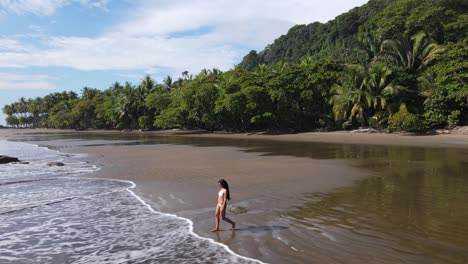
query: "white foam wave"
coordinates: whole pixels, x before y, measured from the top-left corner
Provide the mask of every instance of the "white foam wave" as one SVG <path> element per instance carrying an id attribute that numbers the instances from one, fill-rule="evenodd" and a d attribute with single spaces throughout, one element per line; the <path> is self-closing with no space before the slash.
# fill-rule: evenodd
<path id="1" fill-rule="evenodd" d="M 243 256 L 240 255 L 231 250 L 228 246 L 218 242 L 212 239 L 200 236 L 193 231 L 193 222 L 189 219 L 177 216 L 177 215 L 172 214 L 164 213 L 165 214 L 176 218 L 182 220 L 186 221 L 189 226 L 189 232 L 194 236 L 200 239 L 206 240 L 212 242 L 210 243 L 216 244 L 222 247 L 227 251 L 232 254 L 240 258 L 257 263 L 264 263 L 259 260 Z M 135 188 L 136 186 L 135 182 L 129 181 L 124 181 L 132 184 L 132 186 L 128 188 L 127 187 L 127 191 L 131 193 L 132 195 L 152 212 L 155 213 L 161 213 L 156 211 L 147 203 L 140 197 L 134 193 L 131 189 Z"/>
<path id="2" fill-rule="evenodd" d="M 10 153 L 5 153 L 30 161 L 27 165 L 9 164 L 0 168 L 0 219 L 0 231 L 6 239 L 0 239 L 0 263 L 48 263 L 55 264 L 67 262 L 80 263 L 200 263 L 208 262 L 223 263 L 264 263 L 258 260 L 239 255 L 225 245 L 208 238 L 202 237 L 193 232 L 193 221 L 174 215 L 156 211 L 132 190 L 137 186 L 133 181 L 113 179 L 87 178 L 82 176 L 101 168 L 93 164 L 81 161 L 76 157 L 83 158 L 87 154 L 69 155 L 34 145 L 15 142 L 0 141 L 0 150 L 4 152 L 6 144 Z M 65 167 L 46 167 L 48 161 L 57 161 L 59 158 L 65 163 Z"/>

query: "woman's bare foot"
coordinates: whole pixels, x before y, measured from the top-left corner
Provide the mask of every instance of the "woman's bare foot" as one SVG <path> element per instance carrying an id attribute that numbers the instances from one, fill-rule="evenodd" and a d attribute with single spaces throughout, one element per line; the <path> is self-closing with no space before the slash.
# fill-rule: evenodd
<path id="1" fill-rule="evenodd" d="M 216 232 L 220 230 L 218 229 L 215 229 L 211 230 L 211 232 Z"/>

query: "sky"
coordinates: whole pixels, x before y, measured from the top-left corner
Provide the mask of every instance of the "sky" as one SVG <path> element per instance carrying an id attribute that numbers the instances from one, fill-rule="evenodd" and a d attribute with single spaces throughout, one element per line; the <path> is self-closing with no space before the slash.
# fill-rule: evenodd
<path id="1" fill-rule="evenodd" d="M 239 63 L 250 50 L 261 50 L 296 24 L 308 24 L 316 21 L 326 22 L 354 7 L 364 4 L 367 0 L 222 0 L 16 0 L 0 0 L 0 108 L 17 100 L 21 97 L 33 98 L 51 93 L 72 90 L 78 93 L 86 86 L 104 90 L 116 81 L 137 83 L 148 74 L 158 81 L 169 75 L 178 78 L 184 70 L 196 75 L 202 68 L 227 70 Z M 5 125 L 5 115 L 0 112 L 0 125 Z"/>

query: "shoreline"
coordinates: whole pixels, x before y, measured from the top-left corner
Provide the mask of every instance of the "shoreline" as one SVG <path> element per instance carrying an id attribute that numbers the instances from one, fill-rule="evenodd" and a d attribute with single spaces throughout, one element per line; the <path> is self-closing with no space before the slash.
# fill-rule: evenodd
<path id="1" fill-rule="evenodd" d="M 19 134 L 11 134 L 11 139 L 31 139 L 30 143 L 37 144 L 68 153 L 88 153 L 87 160 L 101 167 L 98 172 L 93 173 L 91 177 L 130 181 L 137 186 L 131 190 L 153 210 L 187 219 L 193 223 L 192 232 L 198 236 L 216 241 L 228 247 L 238 255 L 270 263 L 303 263 L 312 258 L 317 259 L 319 263 L 335 263 L 325 252 L 341 255 L 338 259 L 347 259 L 346 253 L 332 238 L 336 231 L 326 226 L 315 229 L 315 223 L 309 231 L 297 225 L 297 210 L 315 198 L 308 198 L 305 194 L 329 195 L 343 188 L 349 188 L 359 181 L 375 176 L 372 170 L 354 166 L 352 159 L 361 155 L 362 146 L 345 144 L 370 144 L 377 140 L 382 145 L 413 145 L 401 140 L 414 137 L 397 135 L 400 139 L 391 142 L 389 135 L 373 135 L 372 141 L 364 140 L 368 134 L 342 136 L 338 133 L 309 133 L 290 135 L 205 134 L 193 134 L 199 131 L 172 131 L 156 132 L 161 137 L 182 137 L 214 139 L 250 139 L 246 140 L 210 140 L 216 144 L 192 144 L 190 140 L 183 140 L 183 144 L 163 143 L 138 143 L 138 139 L 133 143 L 120 145 L 106 134 L 125 135 L 155 135 L 155 132 L 134 132 L 126 133 L 103 131 L 96 133 L 104 135 L 102 145 L 86 144 L 96 138 L 81 137 L 83 133 L 91 133 L 96 131 L 78 132 L 67 130 L 47 130 Z M 213 213 L 218 189 L 216 182 L 221 177 L 227 177 L 234 197 L 230 204 L 239 205 L 248 209 L 248 213 L 238 215 L 228 212 L 228 216 L 238 224 L 239 230 L 235 232 L 226 232 L 227 224 L 222 222 L 221 227 L 224 231 L 215 233 L 210 232 L 214 223 Z M 351 154 L 358 150 L 357 156 L 327 156 L 328 151 L 337 145 L 313 144 L 313 151 L 320 155 L 310 157 L 285 153 L 281 146 L 287 145 L 293 150 L 307 144 L 295 144 L 299 142 L 328 142 L 333 139 L 343 143 L 344 151 Z M 430 141 L 419 141 L 419 146 L 433 147 L 435 137 L 440 145 L 455 149 L 459 147 L 465 148 L 467 136 L 430 136 Z M 400 147 L 372 147 L 377 155 L 388 148 L 398 152 Z M 273 145 L 277 152 L 270 156 L 270 149 Z M 34 137 L 41 132 L 51 136 L 39 137 Z M 257 145 L 267 145 L 258 149 Z"/>
<path id="2" fill-rule="evenodd" d="M 182 217 L 174 214 L 161 212 L 154 210 L 155 209 L 131 189 L 135 189 L 137 187 L 136 183 L 130 180 L 110 179 L 113 180 L 129 182 L 133 185 L 125 190 L 129 192 L 141 203 L 146 207 L 147 207 L 150 212 L 157 214 L 163 213 L 185 221 L 189 224 L 189 233 L 194 236 L 200 239 L 209 241 L 213 243 L 218 244 L 231 254 L 245 260 L 261 264 L 266 264 L 260 260 L 241 255 L 235 252 L 225 244 L 218 242 L 211 238 L 201 236 L 194 231 L 194 223 L 191 219 Z"/>
<path id="3" fill-rule="evenodd" d="M 187 219 L 193 223 L 192 230 L 197 235 L 223 244 L 238 255 L 268 263 L 302 263 L 310 257 L 309 253 L 296 251 L 304 241 L 293 234 L 298 231 L 284 221 L 286 215 L 305 202 L 303 195 L 309 192 L 330 193 L 339 188 L 352 185 L 355 181 L 367 176 L 363 171 L 353 168 L 347 161 L 333 160 L 313 160 L 309 158 L 303 158 L 283 156 L 264 156 L 259 152 L 250 153 L 241 148 L 222 146 L 199 147 L 186 145 L 164 145 L 88 146 L 68 148 L 65 152 L 89 154 L 88 159 L 102 166 L 92 177 L 132 181 L 137 185 L 132 191 L 156 211 L 173 215 Z M 248 209 L 246 214 L 234 214 L 228 210 L 228 217 L 237 222 L 237 231 L 233 232 L 228 231 L 228 223 L 220 223 L 223 231 L 211 233 L 214 222 L 214 211 L 218 189 L 216 182 L 221 177 L 227 177 L 233 196 L 228 205 L 238 205 Z"/>
<path id="4" fill-rule="evenodd" d="M 72 134 L 96 134 L 125 135 L 167 136 L 205 138 L 261 140 L 292 142 L 305 142 L 328 143 L 380 145 L 401 146 L 419 146 L 468 148 L 468 127 L 461 127 L 448 133 L 441 134 L 419 135 L 395 133 L 344 131 L 322 132 L 306 132 L 291 134 L 267 134 L 263 132 L 255 133 L 234 133 L 212 132 L 201 130 L 182 130 L 176 129 L 172 130 L 150 131 L 128 131 L 106 130 L 95 130 L 77 131 L 70 129 L 0 129 L 0 137 L 8 137 L 33 135 Z"/>

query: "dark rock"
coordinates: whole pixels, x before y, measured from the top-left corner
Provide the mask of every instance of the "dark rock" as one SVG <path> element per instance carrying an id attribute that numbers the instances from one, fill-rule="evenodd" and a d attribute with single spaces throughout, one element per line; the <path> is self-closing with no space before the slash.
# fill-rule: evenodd
<path id="1" fill-rule="evenodd" d="M 19 162 L 19 159 L 15 157 L 6 156 L 2 155 L 0 155 L 0 164 L 4 164 L 12 162 Z"/>
<path id="2" fill-rule="evenodd" d="M 46 165 L 51 166 L 64 166 L 65 164 L 61 162 L 50 162 Z"/>
<path id="3" fill-rule="evenodd" d="M 243 207 L 236 205 L 230 205 L 229 207 L 229 211 L 235 214 L 242 214 L 247 212 L 247 209 Z"/>

